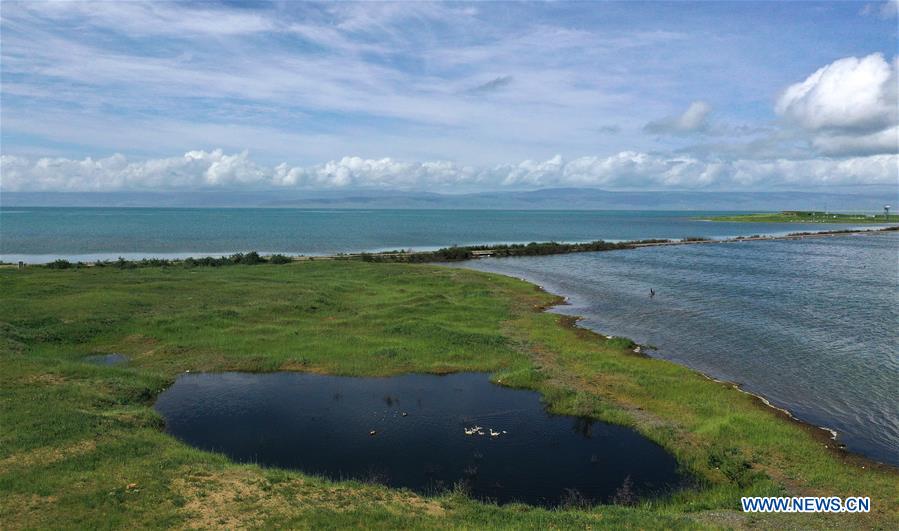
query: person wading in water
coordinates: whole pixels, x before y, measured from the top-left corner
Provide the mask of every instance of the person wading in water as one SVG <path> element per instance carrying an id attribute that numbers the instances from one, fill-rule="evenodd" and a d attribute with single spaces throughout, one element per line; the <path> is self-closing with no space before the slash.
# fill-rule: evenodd
<path id="1" fill-rule="evenodd" d="M 655 292 L 653 288 L 650 288 L 650 298 L 653 298 L 655 296 Z"/>

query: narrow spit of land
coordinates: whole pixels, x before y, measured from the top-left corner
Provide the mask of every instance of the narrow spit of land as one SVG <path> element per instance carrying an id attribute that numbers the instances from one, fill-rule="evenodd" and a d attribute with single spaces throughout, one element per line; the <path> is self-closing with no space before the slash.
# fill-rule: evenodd
<path id="1" fill-rule="evenodd" d="M 656 246 L 735 243 L 748 241 L 789 240 L 860 234 L 870 234 L 899 231 L 899 225 L 875 229 L 856 229 L 796 232 L 785 235 L 754 235 L 720 239 L 713 239 L 705 237 L 688 237 L 680 239 L 650 239 L 619 242 L 610 242 L 602 240 L 574 243 L 548 242 L 533 242 L 526 244 L 511 244 L 456 246 L 430 251 L 397 250 L 380 252 L 345 253 L 314 256 L 289 256 L 281 254 L 262 256 L 256 252 L 238 253 L 225 257 L 204 257 L 175 260 L 157 259 L 127 260 L 74 263 L 61 259 L 47 265 L 52 268 L 65 269 L 76 267 L 112 266 L 133 267 L 180 265 L 190 267 L 201 266 L 252 265 L 265 263 L 282 264 L 298 261 L 319 261 L 336 260 L 390 263 L 423 263 L 450 262 L 493 257 L 536 256 L 631 249 Z"/>
<path id="2" fill-rule="evenodd" d="M 795 223 L 844 223 L 861 224 L 894 223 L 899 222 L 899 217 L 895 214 L 890 215 L 885 213 L 876 215 L 832 213 L 821 211 L 784 211 L 777 213 L 760 213 L 710 217 L 701 219 L 710 221 L 731 222 Z"/>

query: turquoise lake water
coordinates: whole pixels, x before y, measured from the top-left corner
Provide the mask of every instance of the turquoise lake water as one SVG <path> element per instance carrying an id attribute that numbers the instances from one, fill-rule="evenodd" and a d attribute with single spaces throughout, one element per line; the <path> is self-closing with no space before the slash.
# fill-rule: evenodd
<path id="1" fill-rule="evenodd" d="M 427 249 L 455 245 L 549 241 L 622 240 L 652 238 L 680 238 L 690 236 L 722 237 L 760 233 L 777 234 L 810 229 L 848 228 L 844 225 L 805 224 L 727 223 L 700 221 L 693 218 L 715 213 L 687 212 L 425 210 L 321 210 L 273 209 L 58 208 L 19 208 L 0 209 L 0 258 L 6 261 L 44 262 L 59 258 L 74 260 L 156 257 L 179 257 L 251 251 L 314 255 L 404 248 Z"/>

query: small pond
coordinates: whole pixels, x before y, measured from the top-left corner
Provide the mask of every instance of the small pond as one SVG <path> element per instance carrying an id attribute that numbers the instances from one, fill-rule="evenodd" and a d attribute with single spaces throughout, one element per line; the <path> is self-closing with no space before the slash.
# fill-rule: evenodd
<path id="1" fill-rule="evenodd" d="M 492 384 L 485 373 L 465 373 L 443 376 L 414 374 L 385 378 L 340 377 L 295 373 L 205 373 L 183 375 L 157 399 L 156 409 L 166 420 L 166 432 L 193 446 L 223 453 L 237 461 L 294 469 L 335 479 L 360 479 L 431 494 L 463 485 L 474 498 L 505 503 L 515 501 L 550 507 L 562 503 L 594 503 L 656 495 L 675 489 L 683 483 L 671 454 L 631 429 L 587 419 L 547 414 L 537 392 L 511 389 Z"/>

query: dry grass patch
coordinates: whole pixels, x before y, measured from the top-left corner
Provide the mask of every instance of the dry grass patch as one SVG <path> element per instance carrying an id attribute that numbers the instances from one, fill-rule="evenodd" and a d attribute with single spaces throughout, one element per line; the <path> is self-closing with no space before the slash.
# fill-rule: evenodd
<path id="1" fill-rule="evenodd" d="M 45 466 L 51 464 L 73 457 L 83 455 L 96 450 L 97 444 L 96 440 L 92 439 L 88 439 L 63 447 L 46 447 L 38 448 L 25 452 L 13 454 L 6 458 L 0 461 L 0 474 L 4 474 L 15 469 L 27 468 L 40 465 Z"/>
<path id="2" fill-rule="evenodd" d="M 189 529 L 208 528 L 244 529 L 263 527 L 267 518 L 295 518 L 310 510 L 340 513 L 358 510 L 362 504 L 371 508 L 378 507 L 400 516 L 413 514 L 432 517 L 442 516 L 447 512 L 438 502 L 404 491 L 390 489 L 377 485 L 362 485 L 330 482 L 305 478 L 298 474 L 277 473 L 274 480 L 263 471 L 250 467 L 231 467 L 213 471 L 202 471 L 186 468 L 176 474 L 171 486 L 174 493 L 185 501 L 180 511 L 185 518 L 184 527 Z"/>
<path id="3" fill-rule="evenodd" d="M 50 507 L 58 502 L 58 498 L 54 496 L 43 496 L 35 494 L 14 494 L 0 497 L 0 514 L 15 515 L 15 519 L 5 519 L 0 526 L 3 530 L 24 529 L 34 529 L 39 528 L 44 514 Z"/>

